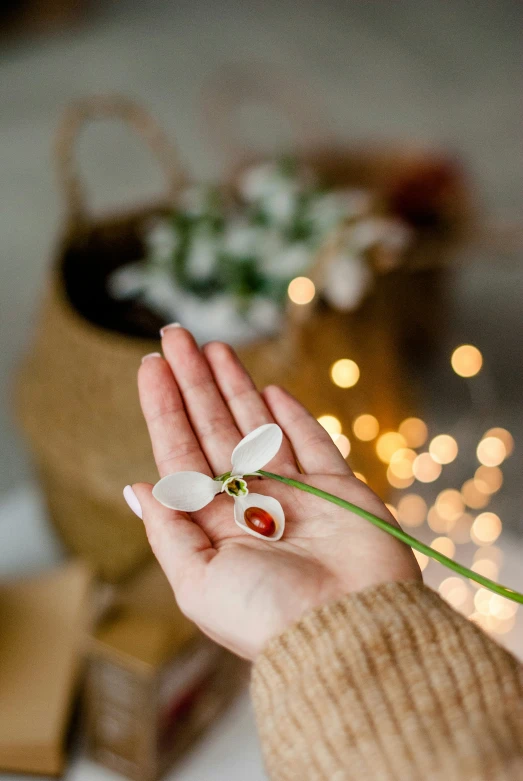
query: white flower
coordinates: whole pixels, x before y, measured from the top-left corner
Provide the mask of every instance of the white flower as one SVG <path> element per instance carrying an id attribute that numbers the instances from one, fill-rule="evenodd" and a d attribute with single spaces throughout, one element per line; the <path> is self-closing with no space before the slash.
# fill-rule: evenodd
<path id="1" fill-rule="evenodd" d="M 335 309 L 342 311 L 353 311 L 360 305 L 372 282 L 372 275 L 365 260 L 361 256 L 348 253 L 338 255 L 331 260 L 327 268 L 323 293 L 329 304 Z"/>
<path id="2" fill-rule="evenodd" d="M 189 471 L 174 473 L 163 478 L 153 487 L 153 495 L 161 503 L 171 509 L 188 512 L 195 512 L 208 505 L 217 494 L 224 492 L 234 499 L 234 520 L 242 530 L 258 538 L 273 541 L 279 540 L 283 534 L 285 523 L 283 508 L 277 500 L 269 496 L 249 492 L 245 477 L 253 476 L 275 456 L 281 445 L 283 435 L 280 427 L 275 424 L 265 424 L 251 432 L 234 448 L 231 459 L 232 463 L 231 472 L 219 479 L 214 479 L 202 473 Z M 264 529 L 265 534 L 255 529 Z"/>
<path id="3" fill-rule="evenodd" d="M 157 220 L 149 225 L 145 237 L 148 252 L 157 260 L 171 259 L 179 244 L 179 237 L 177 232 L 167 221 Z"/>

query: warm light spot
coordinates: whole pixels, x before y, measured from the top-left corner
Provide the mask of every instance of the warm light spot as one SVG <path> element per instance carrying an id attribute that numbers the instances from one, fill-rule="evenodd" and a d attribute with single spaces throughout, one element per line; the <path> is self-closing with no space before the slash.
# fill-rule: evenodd
<path id="1" fill-rule="evenodd" d="M 300 305 L 305 305 L 311 302 L 315 295 L 315 286 L 311 279 L 304 277 L 296 277 L 289 283 L 288 290 L 288 296 L 293 303 Z"/>
<path id="2" fill-rule="evenodd" d="M 454 350 L 451 357 L 451 364 L 453 369 L 459 376 L 467 378 L 474 376 L 480 371 L 483 361 L 482 355 L 478 348 L 472 345 L 461 345 Z"/>
<path id="3" fill-rule="evenodd" d="M 415 451 L 407 448 L 402 448 L 394 452 L 390 460 L 389 471 L 398 478 L 405 480 L 411 479 L 413 476 L 412 465 L 417 456 L 416 455 Z"/>
<path id="4" fill-rule="evenodd" d="M 481 548 L 476 551 L 473 558 L 474 562 L 484 559 L 490 560 L 497 564 L 499 568 L 502 566 L 503 560 L 503 553 L 500 548 L 493 545 L 489 545 L 491 546 Z"/>
<path id="5" fill-rule="evenodd" d="M 425 452 L 417 456 L 412 465 L 414 477 L 421 482 L 427 483 L 435 481 L 440 476 L 442 469 L 441 465 L 433 460 L 429 452 Z"/>
<path id="6" fill-rule="evenodd" d="M 502 440 L 497 437 L 486 437 L 478 444 L 476 452 L 477 453 L 477 457 L 481 464 L 490 467 L 499 466 L 505 458 L 507 453 L 506 448 Z"/>
<path id="7" fill-rule="evenodd" d="M 414 477 L 404 478 L 399 477 L 392 472 L 390 465 L 387 469 L 386 476 L 387 480 L 391 486 L 399 490 L 407 488 L 411 486 L 414 481 Z"/>
<path id="8" fill-rule="evenodd" d="M 480 466 L 476 471 L 474 477 L 474 482 L 477 489 L 483 493 L 491 494 L 497 492 L 502 487 L 503 481 L 503 474 L 499 467 Z"/>
<path id="9" fill-rule="evenodd" d="M 416 559 L 421 571 L 423 571 L 426 567 L 429 561 L 429 560 L 428 556 L 414 549 L 413 548 L 413 553 Z"/>
<path id="10" fill-rule="evenodd" d="M 489 429 L 482 438 L 495 437 L 501 440 L 505 446 L 506 454 L 507 457 L 511 455 L 513 451 L 514 447 L 514 440 L 511 434 L 508 430 L 498 427 Z"/>
<path id="11" fill-rule="evenodd" d="M 341 434 L 342 428 L 340 421 L 336 417 L 332 415 L 321 415 L 317 420 L 328 433 L 334 438 Z"/>
<path id="12" fill-rule="evenodd" d="M 480 588 L 476 593 L 474 597 L 474 605 L 476 609 L 480 614 L 485 616 L 490 614 L 491 593 L 488 589 Z"/>
<path id="13" fill-rule="evenodd" d="M 479 545 L 487 545 L 495 541 L 500 535 L 502 528 L 502 524 L 500 518 L 495 514 L 491 512 L 484 512 L 477 516 L 471 528 L 471 537 L 474 542 Z"/>
<path id="14" fill-rule="evenodd" d="M 448 464 L 455 460 L 458 453 L 458 446 L 456 441 L 451 435 L 442 434 L 435 437 L 430 443 L 429 448 L 429 452 L 435 462 L 442 464 Z"/>
<path id="15" fill-rule="evenodd" d="M 420 496 L 416 494 L 408 494 L 401 497 L 398 503 L 398 518 L 403 525 L 410 527 L 416 527 L 422 525 L 426 517 L 427 511 L 427 505 L 424 499 Z"/>
<path id="16" fill-rule="evenodd" d="M 344 434 L 340 434 L 334 438 L 334 442 L 337 447 L 344 458 L 347 458 L 350 452 L 351 448 L 351 444 L 348 438 Z"/>
<path id="17" fill-rule="evenodd" d="M 438 511 L 435 505 L 429 509 L 427 517 L 427 522 L 432 531 L 439 533 L 444 532 L 449 532 L 453 525 L 453 522 L 448 519 L 441 516 Z"/>
<path id="18" fill-rule="evenodd" d="M 441 583 L 438 590 L 442 597 L 444 599 L 457 609 L 461 608 L 466 604 L 470 597 L 470 592 L 464 581 L 457 577 L 449 577 L 444 580 Z"/>
<path id="19" fill-rule="evenodd" d="M 496 634 L 506 634 L 510 632 L 514 628 L 515 622 L 515 615 L 501 621 L 497 616 L 492 615 L 487 618 L 487 624 L 486 629 Z"/>
<path id="20" fill-rule="evenodd" d="M 379 422 L 372 414 L 363 414 L 354 419 L 352 426 L 355 436 L 362 441 L 371 441 L 379 434 Z"/>
<path id="21" fill-rule="evenodd" d="M 367 483 L 367 479 L 366 478 L 362 473 L 358 472 L 354 472 L 354 477 L 355 477 L 362 482 L 366 484 Z"/>
<path id="22" fill-rule="evenodd" d="M 398 432 L 404 437 L 408 446 L 415 448 L 423 446 L 427 439 L 428 435 L 428 430 L 424 421 L 415 417 L 411 417 L 404 420 L 398 428 Z"/>
<path id="23" fill-rule="evenodd" d="M 469 479 L 463 485 L 461 491 L 461 495 L 466 505 L 473 509 L 481 509 L 487 506 L 490 500 L 490 496 L 486 493 L 479 490 L 475 479 Z"/>
<path id="24" fill-rule="evenodd" d="M 518 605 L 515 603 L 497 594 L 491 595 L 490 608 L 491 614 L 498 619 L 505 620 L 512 618 L 516 613 L 518 609 Z"/>
<path id="25" fill-rule="evenodd" d="M 385 505 L 388 510 L 395 519 L 398 520 L 398 514 L 397 510 L 392 504 L 386 503 L 385 504 Z"/>
<path id="26" fill-rule="evenodd" d="M 405 438 L 397 432 L 386 432 L 379 437 L 376 443 L 376 451 L 379 459 L 384 463 L 389 463 L 394 453 L 401 448 L 405 448 L 406 444 Z"/>
<path id="27" fill-rule="evenodd" d="M 450 538 L 445 536 L 441 536 L 434 539 L 431 544 L 431 548 L 448 557 L 451 558 L 455 555 L 455 546 L 453 542 Z"/>
<path id="28" fill-rule="evenodd" d="M 449 531 L 449 535 L 456 544 L 465 544 L 470 542 L 470 534 L 473 521 L 473 517 L 468 513 L 463 513 L 452 525 L 451 529 Z"/>
<path id="29" fill-rule="evenodd" d="M 460 492 L 454 489 L 446 489 L 438 494 L 435 504 L 438 514 L 443 518 L 451 522 L 457 521 L 459 517 L 463 514 L 465 508 L 463 500 Z"/>
<path id="30" fill-rule="evenodd" d="M 342 388 L 348 388 L 352 387 L 358 382 L 360 375 L 360 371 L 358 366 L 354 360 L 342 358 L 338 360 L 331 366 L 330 375 L 333 383 Z"/>
<path id="31" fill-rule="evenodd" d="M 483 576 L 492 580 L 496 580 L 499 574 L 499 568 L 497 564 L 493 561 L 488 559 L 480 559 L 472 563 L 471 570 Z M 476 586 L 479 584 L 472 583 Z"/>

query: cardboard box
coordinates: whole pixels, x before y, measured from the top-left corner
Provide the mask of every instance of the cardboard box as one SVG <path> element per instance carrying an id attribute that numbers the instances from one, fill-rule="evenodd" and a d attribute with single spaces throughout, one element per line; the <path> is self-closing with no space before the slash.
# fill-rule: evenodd
<path id="1" fill-rule="evenodd" d="M 85 696 L 86 722 L 89 752 L 94 759 L 135 781 L 153 781 L 162 775 L 224 707 L 238 689 L 242 676 L 238 671 L 246 665 L 206 638 L 177 608 L 172 592 L 158 566 L 152 565 L 120 591 L 114 604 L 102 618 L 89 645 L 89 661 Z"/>

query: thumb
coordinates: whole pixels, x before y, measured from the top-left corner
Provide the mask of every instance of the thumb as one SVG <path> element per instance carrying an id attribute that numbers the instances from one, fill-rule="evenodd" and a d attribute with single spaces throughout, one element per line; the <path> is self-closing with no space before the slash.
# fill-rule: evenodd
<path id="1" fill-rule="evenodd" d="M 198 524 L 192 521 L 187 513 L 171 510 L 167 508 L 155 499 L 152 494 L 152 485 L 148 483 L 137 483 L 124 488 L 124 497 L 131 510 L 143 520 L 148 539 L 154 553 L 176 594 L 183 580 L 191 580 L 193 587 L 197 585 L 197 581 L 203 576 L 203 570 L 214 549 L 208 537 Z"/>

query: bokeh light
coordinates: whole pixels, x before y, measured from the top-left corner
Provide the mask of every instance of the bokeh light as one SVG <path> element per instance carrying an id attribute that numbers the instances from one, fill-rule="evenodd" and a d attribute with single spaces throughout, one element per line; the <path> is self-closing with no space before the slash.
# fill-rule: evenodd
<path id="1" fill-rule="evenodd" d="M 398 513 L 397 508 L 393 505 L 389 503 L 385 503 L 385 505 L 388 510 L 395 519 L 398 520 Z"/>
<path id="2" fill-rule="evenodd" d="M 489 559 L 479 559 L 471 565 L 471 570 L 483 576 L 492 580 L 496 580 L 499 574 L 499 567 L 497 563 Z M 476 587 L 479 585 L 473 582 L 472 582 Z"/>
<path id="3" fill-rule="evenodd" d="M 474 477 L 474 482 L 477 489 L 483 493 L 493 494 L 502 488 L 503 481 L 503 473 L 499 467 L 490 467 L 481 465 L 476 471 Z"/>
<path id="4" fill-rule="evenodd" d="M 453 352 L 451 358 L 451 364 L 454 371 L 461 377 L 467 378 L 477 375 L 481 368 L 483 361 L 482 355 L 479 349 L 472 345 L 465 344 L 456 348 Z"/>
<path id="5" fill-rule="evenodd" d="M 413 473 L 416 479 L 421 482 L 427 483 L 435 481 L 440 476 L 442 469 L 441 465 L 433 460 L 430 453 L 426 452 L 417 456 L 412 465 Z"/>
<path id="6" fill-rule="evenodd" d="M 427 566 L 429 562 L 429 557 L 426 555 L 414 549 L 413 548 L 413 553 L 416 559 L 421 571 L 424 571 Z"/>
<path id="7" fill-rule="evenodd" d="M 519 605 L 497 594 L 492 594 L 490 602 L 490 611 L 493 616 L 499 619 L 504 620 L 512 618 L 517 613 Z"/>
<path id="8" fill-rule="evenodd" d="M 410 417 L 402 421 L 398 428 L 398 432 L 405 438 L 406 443 L 409 447 L 416 448 L 422 447 L 425 443 L 428 437 L 428 430 L 424 421 L 419 418 L 414 417 Z"/>
<path id="9" fill-rule="evenodd" d="M 395 473 L 391 471 L 390 465 L 387 469 L 386 476 L 387 480 L 391 486 L 397 489 L 401 490 L 410 487 L 414 482 L 414 478 L 413 476 L 406 478 L 398 477 Z"/>
<path id="10" fill-rule="evenodd" d="M 475 553 L 473 559 L 474 562 L 484 559 L 490 560 L 496 563 L 499 568 L 501 568 L 503 561 L 503 554 L 502 550 L 498 547 L 494 545 L 490 545 L 487 547 L 483 547 L 478 549 Z"/>
<path id="11" fill-rule="evenodd" d="M 362 482 L 366 484 L 368 482 L 366 478 L 362 473 L 358 472 L 354 472 L 354 477 L 355 477 Z"/>
<path id="12" fill-rule="evenodd" d="M 490 436 L 481 440 L 477 447 L 476 454 L 480 463 L 486 466 L 492 467 L 499 466 L 504 460 L 507 454 L 506 448 L 502 440 L 497 437 Z"/>
<path id="13" fill-rule="evenodd" d="M 333 363 L 330 370 L 330 375 L 333 383 L 342 388 L 348 388 L 352 387 L 358 382 L 360 375 L 360 371 L 356 362 L 350 359 L 342 358 Z"/>
<path id="14" fill-rule="evenodd" d="M 458 609 L 463 608 L 471 598 L 471 593 L 465 582 L 461 579 L 452 575 L 442 581 L 438 589 L 441 596 L 455 608 Z"/>
<path id="15" fill-rule="evenodd" d="M 461 495 L 464 502 L 467 506 L 473 509 L 482 509 L 487 506 L 490 500 L 490 495 L 478 489 L 477 483 L 475 479 L 468 479 L 463 485 L 461 491 Z"/>
<path id="16" fill-rule="evenodd" d="M 351 444 L 348 438 L 343 434 L 339 434 L 334 438 L 334 442 L 337 447 L 344 458 L 347 458 L 350 452 L 351 448 Z"/>
<path id="17" fill-rule="evenodd" d="M 510 432 L 504 428 L 498 427 L 489 429 L 483 436 L 483 439 L 490 437 L 495 437 L 501 440 L 505 446 L 506 454 L 507 457 L 511 455 L 513 451 L 514 447 L 514 440 Z"/>
<path id="18" fill-rule="evenodd" d="M 502 530 L 502 523 L 499 517 L 495 513 L 489 512 L 484 512 L 477 516 L 472 525 L 471 532 L 471 539 L 479 545 L 487 545 L 495 541 L 499 536 Z"/>
<path id="19" fill-rule="evenodd" d="M 437 533 L 449 532 L 452 527 L 454 522 L 440 515 L 435 504 L 429 510 L 427 516 L 427 522 L 431 530 Z"/>
<path id="20" fill-rule="evenodd" d="M 335 416 L 328 414 L 320 416 L 317 420 L 320 424 L 330 435 L 334 438 L 341 434 L 342 428 L 340 421 Z"/>
<path id="21" fill-rule="evenodd" d="M 448 532 L 452 540 L 457 544 L 466 544 L 470 542 L 471 536 L 471 529 L 473 522 L 473 516 L 468 513 L 463 513 L 452 525 Z"/>
<path id="22" fill-rule="evenodd" d="M 441 434 L 432 439 L 429 446 L 429 452 L 435 462 L 442 464 L 449 464 L 456 459 L 458 452 L 458 446 L 456 441 L 452 436 L 445 434 Z"/>
<path id="23" fill-rule="evenodd" d="M 455 546 L 453 541 L 449 537 L 441 536 L 434 539 L 431 544 L 431 548 L 448 557 L 451 558 L 455 555 Z"/>
<path id="24" fill-rule="evenodd" d="M 362 414 L 353 421 L 352 427 L 355 436 L 362 441 L 370 441 L 376 438 L 379 432 L 379 423 L 376 417 L 370 414 Z"/>
<path id="25" fill-rule="evenodd" d="M 288 296 L 293 303 L 299 305 L 305 305 L 311 302 L 315 295 L 315 286 L 312 280 L 306 277 L 296 277 L 289 283 L 288 290 Z"/>
<path id="26" fill-rule="evenodd" d="M 404 437 L 397 432 L 390 431 L 383 434 L 379 437 L 376 443 L 376 452 L 380 460 L 384 463 L 388 464 L 396 451 L 406 447 L 406 441 Z"/>
<path id="27" fill-rule="evenodd" d="M 440 517 L 452 523 L 456 521 L 463 513 L 465 509 L 465 505 L 460 492 L 454 489 L 446 489 L 438 494 L 435 504 L 436 509 Z"/>
<path id="28" fill-rule="evenodd" d="M 427 505 L 424 499 L 417 494 L 406 494 L 400 498 L 397 506 L 398 512 L 398 520 L 404 525 L 410 527 L 416 527 L 423 524 L 427 514 Z"/>
<path id="29" fill-rule="evenodd" d="M 389 468 L 391 473 L 395 475 L 398 478 L 407 480 L 413 478 L 413 474 L 412 465 L 417 456 L 414 450 L 407 448 L 400 448 L 391 455 Z"/>

